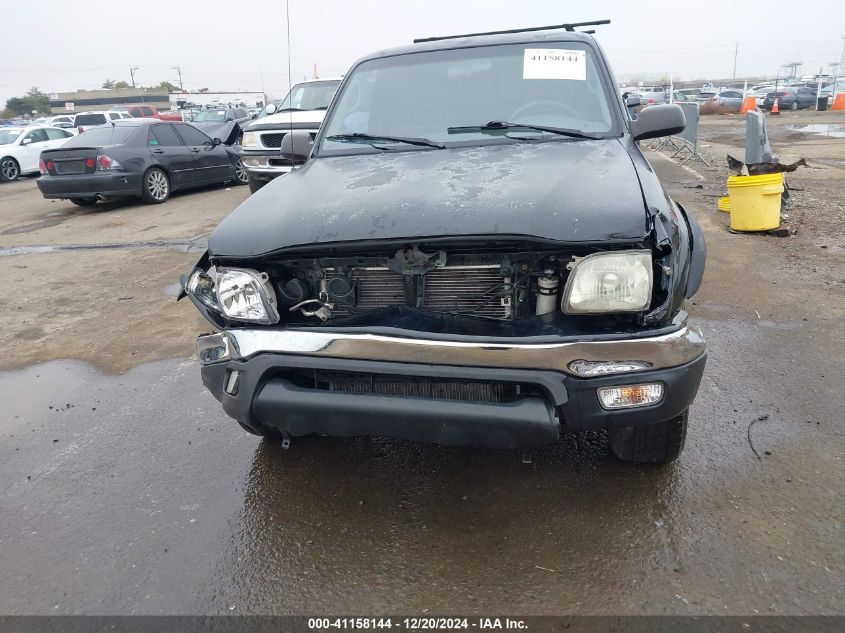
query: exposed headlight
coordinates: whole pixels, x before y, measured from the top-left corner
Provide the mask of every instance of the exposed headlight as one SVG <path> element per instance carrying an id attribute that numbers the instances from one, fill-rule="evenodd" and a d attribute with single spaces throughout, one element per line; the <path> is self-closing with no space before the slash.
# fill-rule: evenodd
<path id="1" fill-rule="evenodd" d="M 638 312 L 648 307 L 651 299 L 653 277 L 651 252 L 646 250 L 599 253 L 586 256 L 575 265 L 567 281 L 560 308 L 567 314 L 586 314 L 620 312 Z"/>
<path id="2" fill-rule="evenodd" d="M 215 291 L 215 286 L 214 279 L 203 270 L 199 268 L 195 268 L 191 274 L 185 286 L 185 291 L 192 296 L 208 307 L 218 312 L 221 311 Z"/>
<path id="3" fill-rule="evenodd" d="M 279 316 L 277 311 L 275 294 L 266 274 L 251 270 L 241 269 L 218 269 L 217 273 L 216 294 L 221 310 L 226 317 L 237 320 L 249 321 L 266 324 L 271 324 L 279 321 Z"/>
<path id="4" fill-rule="evenodd" d="M 243 135 L 241 144 L 243 148 L 254 148 L 260 146 L 259 134 L 254 132 L 245 132 Z"/>

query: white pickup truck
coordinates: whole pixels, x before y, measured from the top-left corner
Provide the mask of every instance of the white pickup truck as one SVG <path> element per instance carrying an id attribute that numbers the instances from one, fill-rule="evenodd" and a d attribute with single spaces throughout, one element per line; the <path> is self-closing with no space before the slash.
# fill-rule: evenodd
<path id="1" fill-rule="evenodd" d="M 282 101 L 276 104 L 268 104 L 265 109 L 266 116 L 260 116 L 247 127 L 243 135 L 241 155 L 243 165 L 247 171 L 249 188 L 253 193 L 277 176 L 288 173 L 295 166 L 291 161 L 281 157 L 280 152 L 283 138 L 292 130 L 303 130 L 311 133 L 312 139 L 316 136 L 329 105 L 343 78 L 334 78 L 309 80 L 296 84 Z"/>

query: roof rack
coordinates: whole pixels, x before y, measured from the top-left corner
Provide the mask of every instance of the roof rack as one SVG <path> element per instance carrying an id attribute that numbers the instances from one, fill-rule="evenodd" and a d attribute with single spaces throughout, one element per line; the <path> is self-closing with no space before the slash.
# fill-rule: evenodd
<path id="1" fill-rule="evenodd" d="M 576 27 L 590 26 L 610 24 L 610 19 L 602 20 L 574 23 L 516 29 L 465 34 L 444 36 L 439 36 L 415 39 L 412 43 L 421 43 L 460 38 L 493 35 L 498 35 L 540 31 L 547 30 L 559 30 L 564 29 L 570 32 L 574 32 Z M 590 34 L 594 33 L 594 30 L 583 31 Z"/>

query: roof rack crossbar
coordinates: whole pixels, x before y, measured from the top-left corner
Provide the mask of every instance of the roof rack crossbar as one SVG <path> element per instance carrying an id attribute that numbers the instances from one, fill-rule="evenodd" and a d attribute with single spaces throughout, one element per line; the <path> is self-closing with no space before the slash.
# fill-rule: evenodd
<path id="1" fill-rule="evenodd" d="M 414 43 L 421 43 L 460 38 L 493 35 L 498 35 L 540 31 L 547 30 L 559 30 L 564 29 L 570 32 L 574 32 L 576 27 L 603 25 L 611 22 L 609 19 L 601 20 L 576 23 L 571 23 L 555 25 L 506 30 L 464 34 L 421 38 L 413 40 Z M 594 31 L 584 31 L 591 34 Z"/>

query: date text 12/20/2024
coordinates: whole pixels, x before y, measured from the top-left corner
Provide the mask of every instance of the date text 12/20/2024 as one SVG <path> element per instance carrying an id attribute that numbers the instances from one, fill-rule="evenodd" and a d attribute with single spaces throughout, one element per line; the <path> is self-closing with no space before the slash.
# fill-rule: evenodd
<path id="1" fill-rule="evenodd" d="M 527 626 L 524 620 L 510 618 L 488 617 L 466 618 L 418 617 L 395 618 L 387 617 L 339 617 L 335 618 L 308 618 L 307 629 L 316 631 L 337 629 L 346 630 L 388 629 L 411 630 L 445 630 L 449 629 L 460 630 L 526 630 Z"/>

